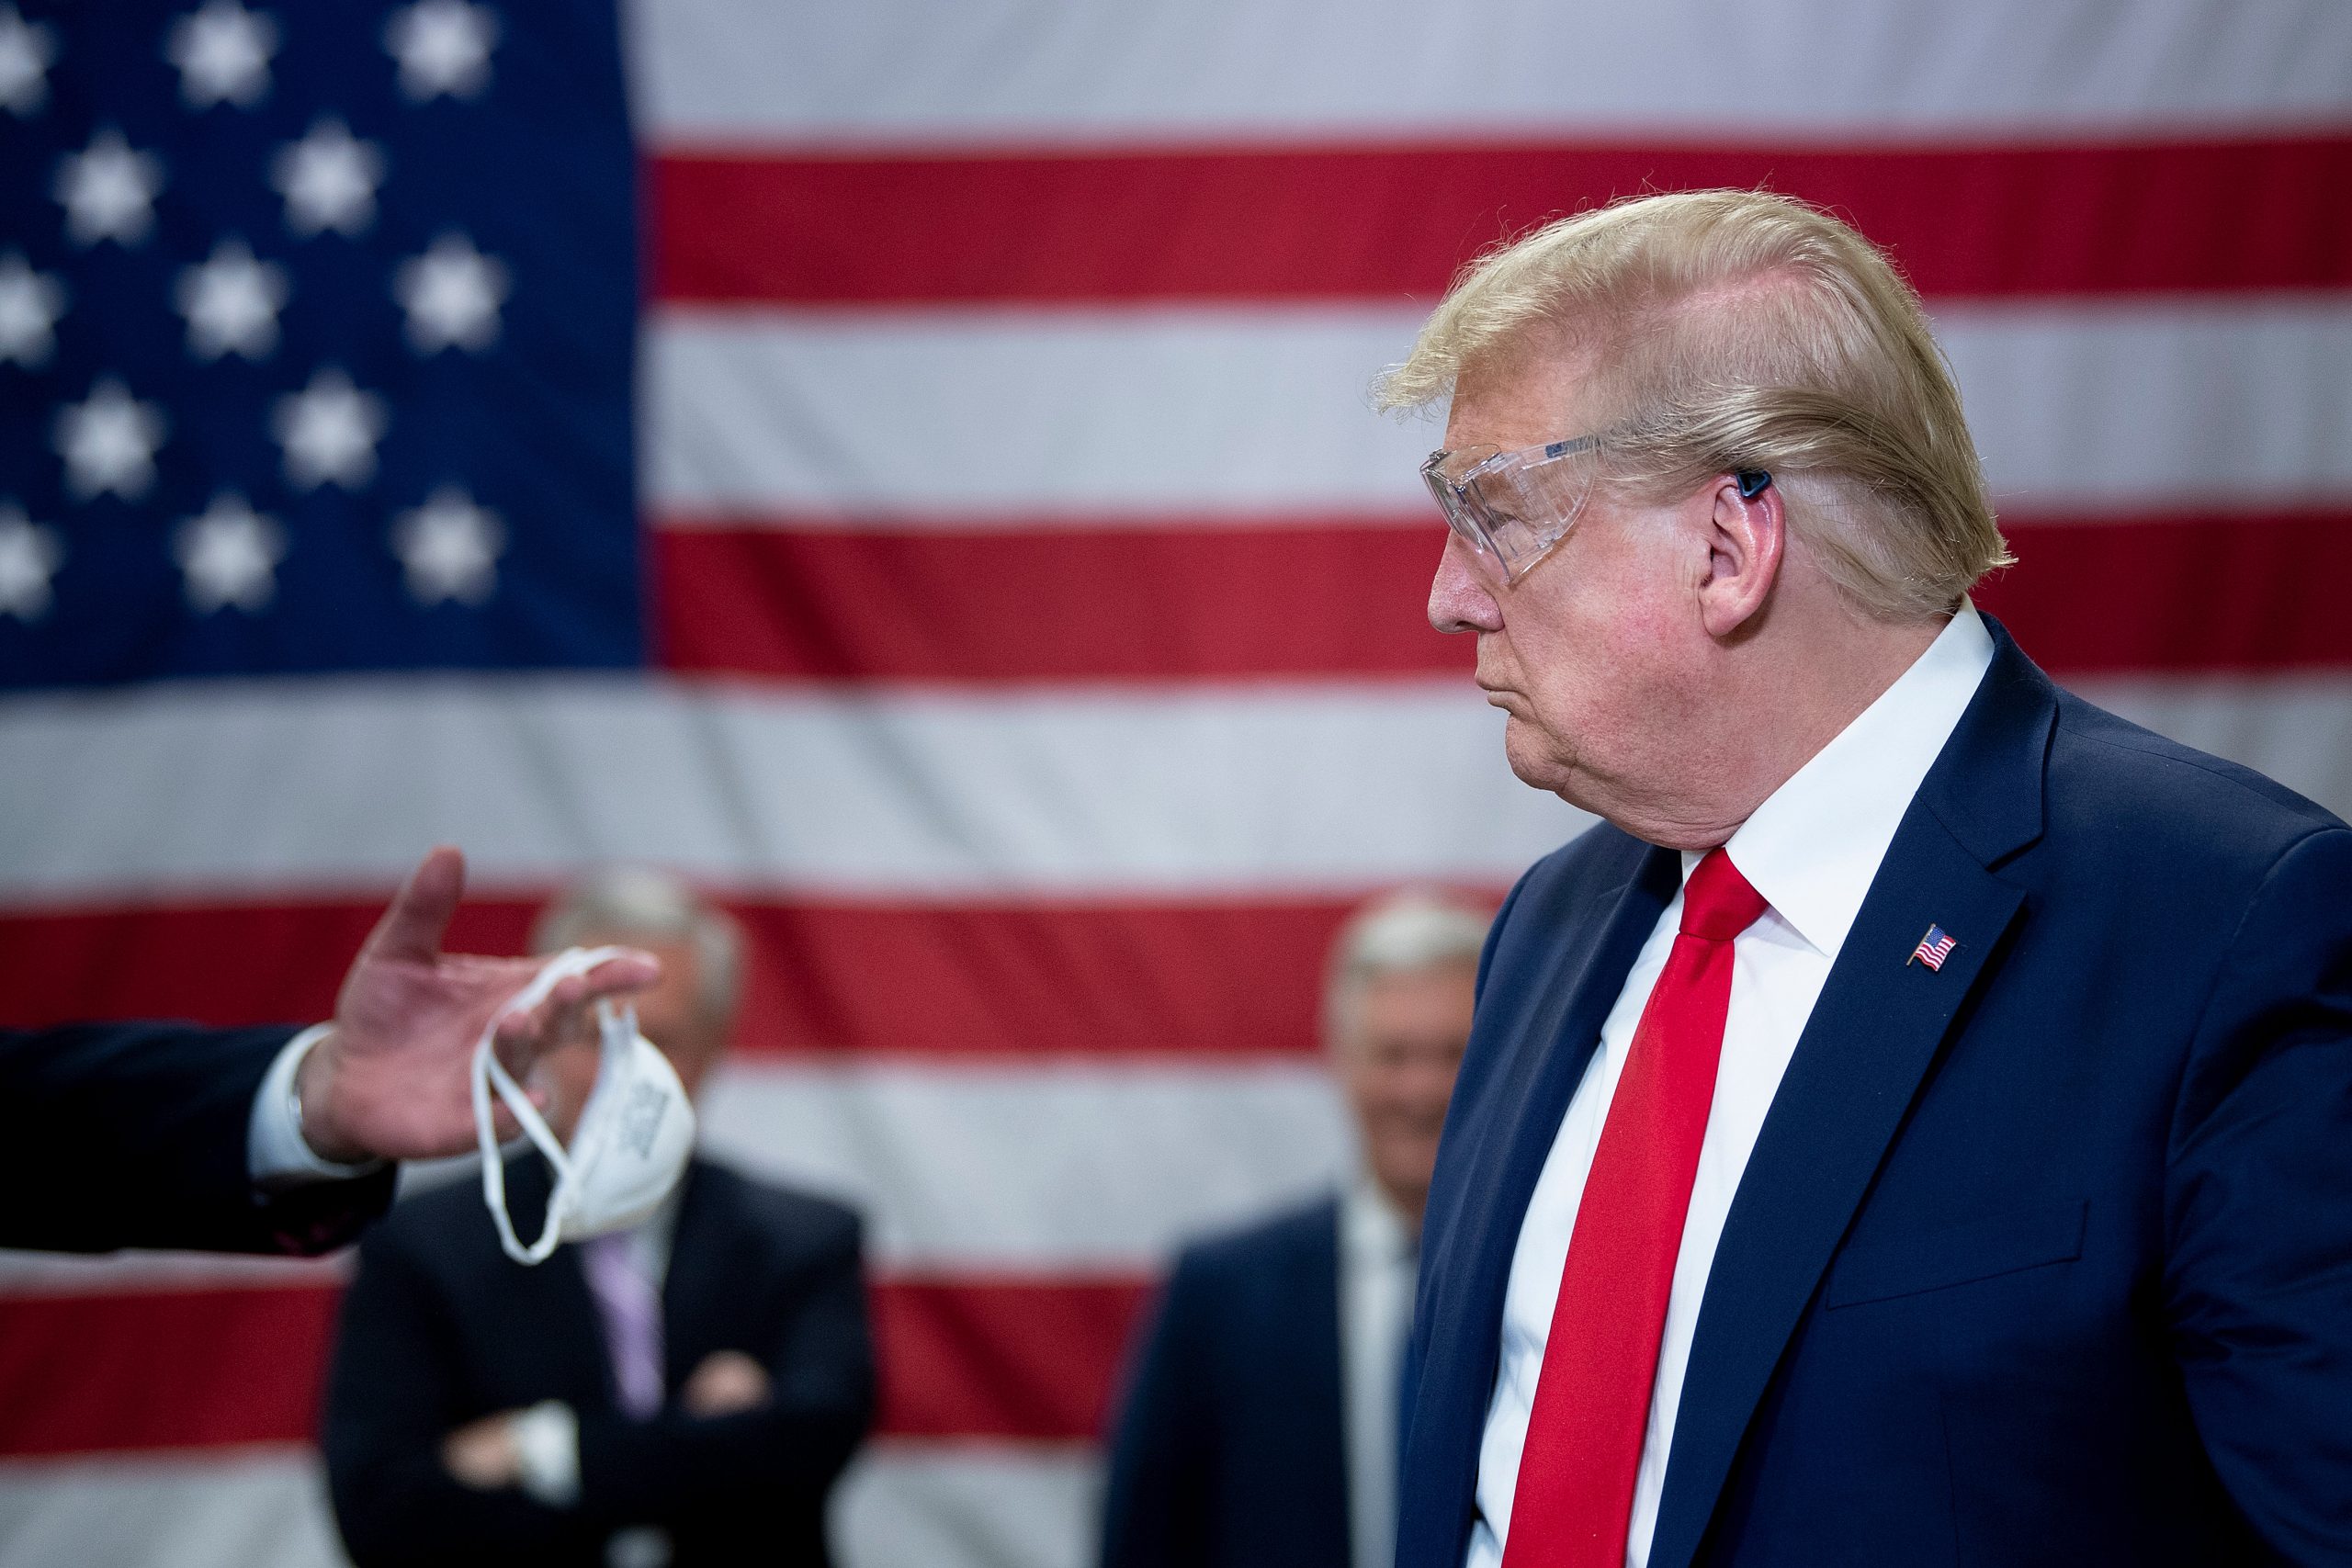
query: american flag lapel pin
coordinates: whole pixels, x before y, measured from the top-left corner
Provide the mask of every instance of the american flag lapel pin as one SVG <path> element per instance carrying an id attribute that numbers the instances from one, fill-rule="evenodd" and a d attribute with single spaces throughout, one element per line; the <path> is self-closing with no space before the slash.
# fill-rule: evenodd
<path id="1" fill-rule="evenodd" d="M 1924 964 L 1930 971 L 1938 971 L 1956 945 L 1956 940 L 1936 924 L 1931 924 L 1906 961 L 1905 966 L 1915 961 Z"/>

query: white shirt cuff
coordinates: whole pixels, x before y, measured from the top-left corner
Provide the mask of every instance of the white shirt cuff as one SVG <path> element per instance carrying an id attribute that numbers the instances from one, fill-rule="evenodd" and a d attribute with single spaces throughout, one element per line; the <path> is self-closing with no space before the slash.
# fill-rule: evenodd
<path id="1" fill-rule="evenodd" d="M 569 1507 L 578 1501 L 580 1488 L 577 1415 L 568 1404 L 549 1399 L 522 1411 L 513 1418 L 512 1433 L 518 1455 L 521 1490 L 537 1501 L 552 1507 Z"/>
<path id="2" fill-rule="evenodd" d="M 273 1187 L 356 1178 L 379 1168 L 383 1162 L 375 1160 L 348 1165 L 323 1160 L 313 1152 L 303 1137 L 295 1089 L 298 1070 L 308 1053 L 332 1031 L 329 1025 L 315 1025 L 298 1033 L 277 1053 L 256 1094 L 249 1121 L 248 1160 L 250 1173 L 256 1185 Z"/>

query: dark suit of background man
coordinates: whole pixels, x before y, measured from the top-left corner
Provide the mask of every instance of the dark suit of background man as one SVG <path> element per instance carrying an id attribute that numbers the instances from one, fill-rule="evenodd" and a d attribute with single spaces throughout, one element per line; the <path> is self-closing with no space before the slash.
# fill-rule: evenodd
<path id="1" fill-rule="evenodd" d="M 1140 1343 L 1113 1443 L 1102 1551 L 1105 1568 L 1386 1568 L 1393 1559 L 1400 1379 L 1411 1307 L 1415 1250 L 1440 1129 L 1470 1028 L 1476 961 L 1488 923 L 1485 913 L 1420 893 L 1403 893 L 1374 902 L 1354 915 L 1335 942 L 1325 989 L 1322 1021 L 1330 1063 L 1358 1129 L 1362 1168 L 1342 1192 L 1185 1250 Z"/>
<path id="2" fill-rule="evenodd" d="M 359 1564 L 574 1562 L 630 1568 L 717 1561 L 823 1564 L 825 1498 L 870 1422 L 874 1382 L 855 1216 L 831 1202 L 770 1186 L 698 1156 L 669 1202 L 636 1229 L 563 1247 L 536 1269 L 506 1258 L 473 1179 L 403 1201 L 362 1246 L 330 1373 L 323 1443 L 336 1516 L 349 1551 Z M 733 1021 L 741 962 L 737 930 L 670 876 L 620 870 L 592 879 L 545 912 L 536 938 L 540 950 L 628 942 L 660 957 L 662 981 L 637 999 L 640 1031 L 668 1055 L 691 1095 L 720 1055 Z M 566 1137 L 595 1080 L 596 1051 L 587 1043 L 551 1054 L 541 1066 L 553 1125 Z M 536 1235 L 548 1185 L 545 1161 L 528 1152 L 509 1161 L 519 1233 Z"/>
<path id="3" fill-rule="evenodd" d="M 158 1021 L 0 1031 L 0 1102 L 10 1121 L 0 1145 L 0 1183 L 32 1199 L 9 1204 L 0 1224 L 0 1246 L 75 1251 L 139 1247 L 313 1254 L 345 1244 L 390 1203 L 397 1159 L 457 1155 L 476 1145 L 467 1072 L 481 1032 L 496 1010 L 535 976 L 538 961 L 442 955 L 439 943 L 463 894 L 463 857 L 447 848 L 427 855 L 377 925 L 344 981 L 331 1024 L 225 1030 Z M 636 953 L 560 984 L 540 1006 L 501 1025 L 502 1056 L 521 1072 L 550 1045 L 578 1035 L 588 1001 L 640 987 L 653 977 L 652 960 Z"/>
<path id="4" fill-rule="evenodd" d="M 1498 918 L 1425 1222 L 1399 1558 L 1402 1568 L 2177 1564 L 2352 1562 L 2352 830 L 2266 778 L 2142 731 L 2056 689 L 1965 594 L 2004 555 L 1955 390 L 1912 293 L 1861 237 L 1810 208 L 1753 192 L 1651 197 L 1564 220 L 1498 253 L 1455 287 L 1387 387 L 1396 403 L 1453 396 L 1431 488 L 1454 529 L 1430 594 L 1435 625 L 1471 633 L 1516 773 L 1605 819 L 1526 874 Z"/>

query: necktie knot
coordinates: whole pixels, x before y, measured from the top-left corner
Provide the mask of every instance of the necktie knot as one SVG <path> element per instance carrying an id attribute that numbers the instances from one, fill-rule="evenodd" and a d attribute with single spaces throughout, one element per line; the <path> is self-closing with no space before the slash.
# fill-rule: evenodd
<path id="1" fill-rule="evenodd" d="M 1753 888 L 1722 848 L 1716 848 L 1706 854 L 1686 882 L 1679 928 L 1682 934 L 1717 942 L 1730 942 L 1752 924 L 1769 908 L 1768 901 Z"/>

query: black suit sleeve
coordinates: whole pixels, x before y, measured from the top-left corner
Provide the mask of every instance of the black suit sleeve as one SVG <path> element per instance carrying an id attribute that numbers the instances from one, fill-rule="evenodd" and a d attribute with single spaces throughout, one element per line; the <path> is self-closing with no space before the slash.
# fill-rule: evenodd
<path id="1" fill-rule="evenodd" d="M 285 1027 L 220 1031 L 173 1022 L 73 1025 L 28 1032 L 0 1031 L 0 1106 L 6 1107 L 7 1135 L 0 1140 L 0 1180 L 9 1191 L 40 1197 L 9 1203 L 0 1224 L 0 1246 L 74 1251 L 146 1247 L 263 1253 L 319 1253 L 345 1244 L 389 1204 L 394 1178 L 389 1169 L 355 1180 L 299 1185 L 271 1196 L 255 1190 L 247 1162 L 253 1100 L 272 1061 L 296 1031 Z"/>
<path id="2" fill-rule="evenodd" d="M 789 1277 L 773 1282 L 780 1300 L 791 1302 L 761 1359 L 771 1377 L 772 1400 L 754 1410 L 708 1419 L 686 1414 L 674 1401 L 644 1421 L 608 1409 L 580 1412 L 581 1512 L 606 1529 L 646 1522 L 706 1534 L 725 1517 L 741 1517 L 749 1529 L 786 1493 L 814 1506 L 842 1471 L 873 1419 L 875 1376 L 861 1259 L 860 1225 L 846 1211 L 827 1209 L 827 1231 L 802 1253 Z"/>
<path id="3" fill-rule="evenodd" d="M 337 1522 L 349 1555 L 362 1568 L 486 1562 L 594 1560 L 603 1537 L 575 1512 L 544 1506 L 515 1490 L 481 1491 L 459 1483 L 441 1462 L 441 1445 L 450 1431 L 489 1412 L 468 1401 L 469 1371 L 447 1300 L 400 1237 L 397 1222 L 361 1245 L 357 1271 L 345 1295 L 328 1385 L 322 1442 Z"/>
<path id="4" fill-rule="evenodd" d="M 1213 1382 L 1204 1358 L 1207 1326 L 1201 1323 L 1197 1262 L 1189 1257 L 1180 1260 L 1138 1347 L 1112 1439 L 1102 1537 L 1102 1568 L 1196 1568 L 1211 1561 L 1206 1524 L 1213 1512 L 1208 1494 L 1216 1444 L 1209 1392 Z"/>
<path id="5" fill-rule="evenodd" d="M 2352 1552 L 2352 833 L 2337 828 L 2304 838 L 2277 862 L 2246 915 L 2214 984 L 2184 1073 L 2168 1150 L 2166 1293 L 2177 1358 L 2199 1433 L 2220 1477 L 2246 1518 L 2282 1562 L 2343 1563 Z"/>

